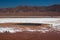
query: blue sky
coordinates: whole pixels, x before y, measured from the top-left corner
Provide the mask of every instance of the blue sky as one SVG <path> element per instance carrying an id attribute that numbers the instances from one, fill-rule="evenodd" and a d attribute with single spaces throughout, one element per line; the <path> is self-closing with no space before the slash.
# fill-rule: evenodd
<path id="1" fill-rule="evenodd" d="M 21 5 L 34 6 L 47 6 L 55 4 L 60 4 L 60 0 L 0 0 L 0 8 L 4 8 L 11 7 L 15 7 Z"/>

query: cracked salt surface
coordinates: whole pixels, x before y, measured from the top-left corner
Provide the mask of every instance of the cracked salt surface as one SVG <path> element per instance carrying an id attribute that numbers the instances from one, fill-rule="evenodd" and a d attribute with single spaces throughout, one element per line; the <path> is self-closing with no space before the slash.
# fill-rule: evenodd
<path id="1" fill-rule="evenodd" d="M 14 28 L 10 27 L 0 27 L 0 33 L 8 32 L 11 33 L 21 32 L 25 31 L 34 32 L 38 31 L 39 32 L 45 33 L 50 31 L 50 29 L 46 28 L 41 27 L 43 28 L 39 29 L 37 29 L 25 28 L 26 29 L 20 28 L 16 28 L 12 27 Z"/>
<path id="2" fill-rule="evenodd" d="M 56 26 L 53 26 L 52 28 L 57 31 L 60 31 L 60 25 Z"/>
<path id="3" fill-rule="evenodd" d="M 0 33 L 8 32 L 11 33 L 21 32 L 21 30 L 20 29 L 16 29 L 11 27 L 0 27 Z"/>
<path id="4" fill-rule="evenodd" d="M 27 28 L 23 29 L 25 28 L 20 28 L 8 27 L 0 27 L 0 33 L 8 32 L 11 33 L 21 32 L 26 31 L 32 32 L 36 32 L 36 31 L 44 33 L 55 30 L 58 31 L 60 31 L 60 26 L 57 25 L 60 25 L 60 18 L 1 18 L 0 21 L 0 23 L 33 23 L 31 22 L 35 23 L 39 23 L 48 24 L 52 24 L 53 25 L 50 29 L 43 27 L 40 29 L 35 29 Z M 7 21 L 7 19 L 8 19 L 8 20 Z"/>
<path id="5" fill-rule="evenodd" d="M 45 33 L 53 31 L 53 30 L 60 31 L 60 26 L 56 26 L 54 27 L 49 28 L 43 27 L 42 27 L 39 29 L 35 29 L 27 28 L 29 27 L 24 28 L 12 27 L 0 27 L 0 33 L 6 33 L 4 32 L 13 33 L 26 31 L 33 32 L 38 32 Z"/>

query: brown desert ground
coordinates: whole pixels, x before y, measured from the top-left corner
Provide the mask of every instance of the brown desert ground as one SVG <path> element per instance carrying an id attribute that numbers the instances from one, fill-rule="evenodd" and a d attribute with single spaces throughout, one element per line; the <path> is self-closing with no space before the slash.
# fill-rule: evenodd
<path id="1" fill-rule="evenodd" d="M 0 40 L 60 40 L 60 33 L 52 32 L 45 33 L 35 32 L 21 32 L 12 34 L 8 33 L 0 33 Z"/>

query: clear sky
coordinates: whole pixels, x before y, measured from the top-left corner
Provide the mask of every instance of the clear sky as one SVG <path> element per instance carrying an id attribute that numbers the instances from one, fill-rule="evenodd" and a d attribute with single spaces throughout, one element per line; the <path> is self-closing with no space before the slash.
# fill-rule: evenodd
<path id="1" fill-rule="evenodd" d="M 4 8 L 11 7 L 15 7 L 21 5 L 34 6 L 47 6 L 55 4 L 60 4 L 60 0 L 0 0 L 0 8 Z"/>

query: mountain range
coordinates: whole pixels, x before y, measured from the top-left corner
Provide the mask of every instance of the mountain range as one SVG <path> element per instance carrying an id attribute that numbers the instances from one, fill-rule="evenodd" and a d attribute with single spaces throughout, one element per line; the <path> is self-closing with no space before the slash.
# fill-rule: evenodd
<path id="1" fill-rule="evenodd" d="M 54 4 L 56 5 L 46 6 L 18 6 L 14 8 L 0 8 L 0 16 L 60 16 L 60 4 Z"/>

